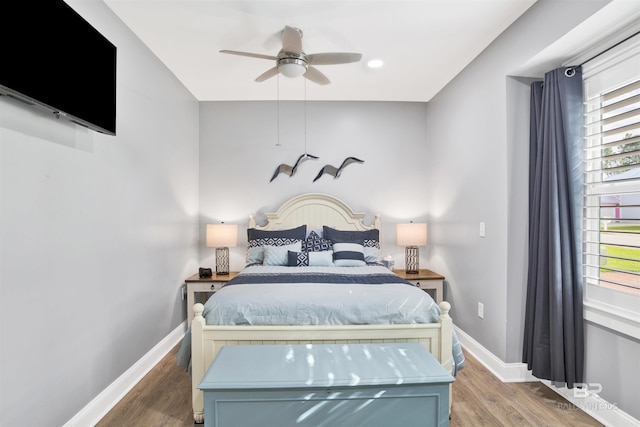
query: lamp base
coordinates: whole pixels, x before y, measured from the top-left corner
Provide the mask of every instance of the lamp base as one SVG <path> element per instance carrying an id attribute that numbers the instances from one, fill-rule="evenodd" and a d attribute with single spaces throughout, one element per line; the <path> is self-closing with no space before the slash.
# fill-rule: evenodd
<path id="1" fill-rule="evenodd" d="M 407 274 L 415 274 L 419 273 L 419 250 L 417 246 L 406 246 L 405 249 L 405 270 Z"/>
<path id="2" fill-rule="evenodd" d="M 216 271 L 217 275 L 229 275 L 229 247 L 220 247 L 216 249 Z"/>

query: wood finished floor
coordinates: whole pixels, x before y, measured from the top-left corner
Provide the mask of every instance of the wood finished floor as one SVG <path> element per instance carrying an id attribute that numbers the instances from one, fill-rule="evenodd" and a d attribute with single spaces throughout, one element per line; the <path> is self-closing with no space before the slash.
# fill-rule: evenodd
<path id="1" fill-rule="evenodd" d="M 453 388 L 453 405 L 450 427 L 483 426 L 550 426 L 603 426 L 601 424 L 544 385 L 538 382 L 516 383 L 502 383 L 476 360 L 466 353 L 466 367 L 458 373 Z M 175 364 L 176 347 L 151 371 L 98 423 L 96 427 L 125 426 L 129 427 L 144 426 L 202 426 L 193 422 L 191 406 L 191 391 L 189 377 Z"/>

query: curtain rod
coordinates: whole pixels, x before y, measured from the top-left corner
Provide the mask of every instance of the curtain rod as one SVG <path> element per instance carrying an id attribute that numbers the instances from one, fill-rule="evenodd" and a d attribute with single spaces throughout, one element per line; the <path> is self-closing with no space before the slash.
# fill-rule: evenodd
<path id="1" fill-rule="evenodd" d="M 564 72 L 567 77 L 572 77 L 575 73 L 575 69 L 581 67 L 587 63 L 599 57 L 609 51 L 625 42 L 639 34 L 640 34 L 640 31 L 637 31 L 624 39 L 618 42 L 588 59 L 584 61 L 580 64 L 576 66 L 570 67 Z"/>

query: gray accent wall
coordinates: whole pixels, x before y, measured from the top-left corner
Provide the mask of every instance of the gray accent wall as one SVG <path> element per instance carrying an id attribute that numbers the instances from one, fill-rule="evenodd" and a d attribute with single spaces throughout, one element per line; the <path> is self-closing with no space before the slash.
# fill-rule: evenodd
<path id="1" fill-rule="evenodd" d="M 540 1 L 536 3 L 435 97 L 428 104 L 428 148 L 427 165 L 429 186 L 428 201 L 430 212 L 430 264 L 448 279 L 446 297 L 456 309 L 455 324 L 504 362 L 521 362 L 526 286 L 528 178 L 528 119 L 529 105 L 528 86 L 531 80 L 510 73 L 604 6 L 609 1 Z M 600 396 L 636 418 L 640 418 L 640 410 L 637 405 L 640 371 L 637 361 L 640 354 L 638 341 L 592 324 L 586 324 L 586 381 L 604 385 Z M 479 222 L 486 222 L 486 238 L 478 237 Z M 484 319 L 477 317 L 478 302 L 484 304 Z"/>
<path id="2" fill-rule="evenodd" d="M 197 271 L 198 207 L 198 102 L 101 1 L 70 1 L 72 6 L 118 47 L 117 136 L 106 136 L 31 109 L 11 99 L 0 99 L 0 426 L 59 426 L 65 423 L 185 320 L 185 307 L 180 291 L 185 277 Z"/>
<path id="3" fill-rule="evenodd" d="M 243 267 L 246 254 L 246 231 L 249 213 L 257 213 L 258 222 L 264 224 L 264 213 L 276 210 L 283 202 L 299 194 L 311 192 L 326 193 L 342 199 L 354 209 L 370 214 L 364 220 L 371 224 L 374 212 L 382 215 L 381 239 L 383 255 L 391 254 L 400 268 L 404 267 L 404 249 L 395 245 L 395 223 L 408 221 L 423 222 L 427 220 L 428 208 L 425 195 L 430 185 L 427 176 L 426 104 L 395 102 L 334 102 L 309 100 L 306 107 L 306 122 L 304 102 L 297 101 L 262 102 L 202 102 L 200 110 L 200 233 L 204 236 L 206 223 L 226 222 L 239 224 L 239 246 L 230 250 L 231 268 L 237 270 Z M 282 163 L 292 165 L 305 150 L 305 132 L 307 152 L 320 158 L 303 162 L 294 176 L 280 175 L 270 183 L 274 170 Z M 350 155 L 365 161 L 345 167 L 339 179 L 326 175 L 313 182 L 318 172 L 327 164 L 338 166 Z M 208 248 L 200 243 L 201 265 L 214 268 L 215 248 Z M 429 250 L 421 247 L 422 264 L 427 268 L 426 258 Z"/>

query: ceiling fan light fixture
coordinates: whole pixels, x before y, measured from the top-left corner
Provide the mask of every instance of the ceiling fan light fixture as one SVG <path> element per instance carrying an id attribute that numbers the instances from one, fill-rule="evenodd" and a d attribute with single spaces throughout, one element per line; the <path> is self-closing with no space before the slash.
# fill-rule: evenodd
<path id="1" fill-rule="evenodd" d="M 278 61 L 278 69 L 280 73 L 288 77 L 292 78 L 299 77 L 305 74 L 307 70 L 307 63 L 301 59 L 295 58 L 283 58 Z"/>
<path id="2" fill-rule="evenodd" d="M 367 66 L 370 68 L 381 68 L 384 64 L 383 60 L 379 59 L 373 59 L 367 62 Z"/>

